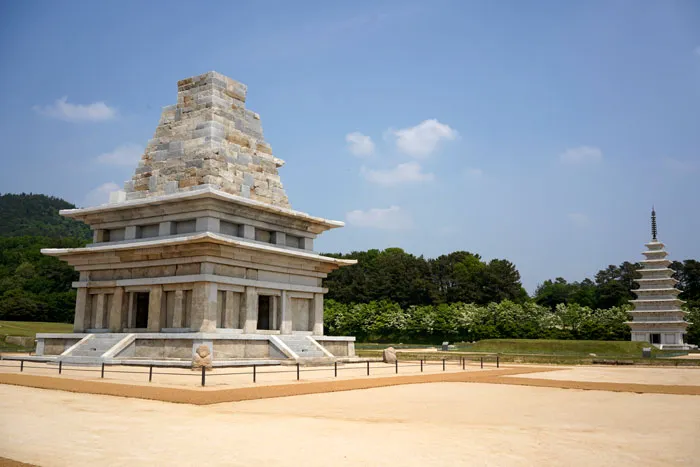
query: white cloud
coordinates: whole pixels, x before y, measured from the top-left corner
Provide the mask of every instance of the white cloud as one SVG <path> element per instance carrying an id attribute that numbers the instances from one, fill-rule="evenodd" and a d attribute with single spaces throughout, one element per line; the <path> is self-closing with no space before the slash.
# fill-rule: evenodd
<path id="1" fill-rule="evenodd" d="M 348 148 L 351 153 L 356 156 L 361 157 L 371 156 L 374 152 L 375 146 L 371 138 L 359 132 L 354 132 L 346 135 L 345 139 L 348 144 Z"/>
<path id="2" fill-rule="evenodd" d="M 432 181 L 435 176 L 431 173 L 424 173 L 420 164 L 416 162 L 408 162 L 410 163 L 399 164 L 394 168 L 386 170 L 373 170 L 362 167 L 361 172 L 368 181 L 375 183 L 386 185 L 394 185 L 409 182 L 419 182 Z"/>
<path id="3" fill-rule="evenodd" d="M 585 214 L 577 212 L 567 214 L 568 219 L 574 224 L 579 227 L 583 227 L 588 226 L 590 222 L 589 218 Z"/>
<path id="4" fill-rule="evenodd" d="M 457 137 L 458 133 L 447 125 L 440 123 L 436 118 L 424 121 L 413 127 L 396 130 L 389 130 L 389 134 L 396 138 L 396 144 L 399 150 L 408 155 L 418 158 L 424 158 L 429 156 L 435 152 L 439 147 L 442 141 L 449 140 L 453 140 Z"/>
<path id="5" fill-rule="evenodd" d="M 669 170 L 681 173 L 687 173 L 696 171 L 700 166 L 699 164 L 689 161 L 688 161 L 667 157 L 663 159 L 664 166 Z"/>
<path id="6" fill-rule="evenodd" d="M 373 208 L 366 211 L 358 210 L 351 211 L 346 214 L 346 220 L 349 225 L 357 227 L 371 228 L 391 230 L 401 230 L 410 228 L 412 224 L 411 217 L 398 206 L 392 206 L 385 209 Z"/>
<path id="7" fill-rule="evenodd" d="M 87 193 L 84 199 L 84 206 L 95 206 L 108 203 L 110 193 L 120 190 L 120 188 L 116 183 L 112 182 L 108 182 L 101 185 Z"/>
<path id="8" fill-rule="evenodd" d="M 483 177 L 484 174 L 482 169 L 476 168 L 467 168 L 465 171 L 465 175 L 469 178 L 470 178 L 474 179 Z"/>
<path id="9" fill-rule="evenodd" d="M 107 165 L 126 166 L 132 167 L 137 165 L 143 153 L 144 149 L 142 146 L 135 144 L 128 143 L 117 147 L 117 148 L 110 152 L 101 154 L 96 158 L 97 162 Z"/>
<path id="10" fill-rule="evenodd" d="M 67 121 L 102 121 L 109 120 L 115 117 L 117 113 L 115 109 L 108 106 L 102 101 L 85 105 L 68 103 L 67 95 L 55 101 L 53 105 L 43 106 L 35 106 L 34 110 L 42 115 Z"/>
<path id="11" fill-rule="evenodd" d="M 562 163 L 574 165 L 599 162 L 603 157 L 602 151 L 598 147 L 583 146 L 571 148 L 560 154 L 559 158 Z"/>

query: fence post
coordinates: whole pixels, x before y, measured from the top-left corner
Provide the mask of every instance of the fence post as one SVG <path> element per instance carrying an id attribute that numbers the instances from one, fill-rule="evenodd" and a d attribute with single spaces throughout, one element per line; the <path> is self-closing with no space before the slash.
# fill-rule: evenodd
<path id="1" fill-rule="evenodd" d="M 20 367 L 20 371 L 23 372 L 24 362 L 24 360 L 21 360 L 20 363 L 21 363 Z"/>
<path id="2" fill-rule="evenodd" d="M 256 365 L 253 365 L 253 381 L 255 384 L 256 380 Z"/>
<path id="3" fill-rule="evenodd" d="M 62 374 L 62 361 L 59 361 L 59 375 Z"/>
<path id="4" fill-rule="evenodd" d="M 201 384 L 204 388 L 205 384 L 205 382 L 206 376 L 205 378 L 206 372 L 206 368 L 203 364 L 202 368 L 201 383 Z"/>
<path id="5" fill-rule="evenodd" d="M 334 364 L 334 376 L 337 377 L 337 361 L 335 361 Z"/>
<path id="6" fill-rule="evenodd" d="M 398 359 L 396 359 L 395 364 L 395 373 L 398 374 Z"/>
<path id="7" fill-rule="evenodd" d="M 370 364 L 369 360 L 365 363 L 367 363 L 367 376 L 371 375 L 370 374 L 370 366 L 369 362 Z"/>
<path id="8" fill-rule="evenodd" d="M 496 359 L 497 367 L 498 369 L 500 365 L 499 364 L 499 358 L 498 354 Z"/>
<path id="9" fill-rule="evenodd" d="M 423 371 L 423 359 L 421 359 L 420 362 L 420 367 L 422 373 Z"/>
<path id="10" fill-rule="evenodd" d="M 443 371 L 445 371 L 445 358 L 442 359 L 443 367 Z"/>
<path id="11" fill-rule="evenodd" d="M 483 369 L 483 355 L 482 357 L 481 355 L 480 360 L 481 369 Z"/>
<path id="12" fill-rule="evenodd" d="M 149 368 L 149 382 L 152 382 L 153 366 L 154 365 L 150 365 Z"/>
<path id="13" fill-rule="evenodd" d="M 296 365 L 297 379 L 297 381 L 299 381 L 300 377 L 300 365 L 297 361 Z"/>
<path id="14" fill-rule="evenodd" d="M 105 363 L 103 362 L 101 366 L 101 378 L 104 378 L 105 367 Z"/>
<path id="15" fill-rule="evenodd" d="M 466 364 L 466 357 L 462 357 L 462 370 L 465 370 Z"/>

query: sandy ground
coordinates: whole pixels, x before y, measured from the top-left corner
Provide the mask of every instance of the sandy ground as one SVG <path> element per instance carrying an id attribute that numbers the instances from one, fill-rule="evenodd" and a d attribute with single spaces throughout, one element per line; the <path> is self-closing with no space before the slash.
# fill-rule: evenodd
<path id="1" fill-rule="evenodd" d="M 186 405 L 0 385 L 0 456 L 44 466 L 105 465 L 303 465 L 307 466 L 348 465 L 494 465 L 498 466 L 575 465 L 697 465 L 700 451 L 697 435 L 700 424 L 700 397 L 570 390 L 470 383 L 432 383 L 202 406 Z"/>
<path id="2" fill-rule="evenodd" d="M 506 378 L 521 378 L 542 379 L 562 381 L 581 381 L 627 383 L 638 383 L 660 385 L 679 385 L 700 386 L 700 368 L 656 368 L 602 367 L 571 367 L 552 372 L 534 373 L 512 376 L 506 376 Z"/>
<path id="3" fill-rule="evenodd" d="M 206 373 L 206 387 L 251 387 L 262 384 L 280 384 L 297 382 L 296 366 L 272 366 L 256 368 L 256 383 L 253 382 L 253 371 L 252 367 L 236 368 L 218 368 Z M 326 381 L 366 377 L 366 363 L 338 364 L 338 374 L 336 378 L 333 366 L 313 367 L 300 367 L 300 381 Z M 156 367 L 153 371 L 152 384 L 186 387 L 201 387 L 201 372 L 185 369 Z M 148 384 L 149 368 L 143 367 L 107 366 L 104 381 L 117 381 L 141 384 Z M 75 379 L 96 380 L 101 379 L 101 367 L 72 366 L 63 365 L 61 376 Z M 23 374 L 28 374 L 58 377 L 58 365 L 35 362 L 25 362 Z M 391 376 L 396 374 L 395 365 L 378 362 L 370 362 L 370 376 Z M 399 375 L 421 374 L 420 362 L 399 362 Z M 0 363 L 0 373 L 19 374 L 20 362 L 5 360 Z M 442 362 L 424 362 L 423 373 L 428 374 L 443 372 Z M 450 372 L 463 371 L 459 360 L 446 361 L 445 371 Z M 479 362 L 467 362 L 466 371 L 481 371 Z M 485 365 L 484 369 L 495 369 L 495 364 Z"/>

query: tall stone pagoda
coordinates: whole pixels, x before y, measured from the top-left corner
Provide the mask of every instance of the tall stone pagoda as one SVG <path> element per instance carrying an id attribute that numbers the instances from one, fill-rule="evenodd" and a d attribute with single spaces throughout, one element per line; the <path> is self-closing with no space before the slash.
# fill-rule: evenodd
<path id="1" fill-rule="evenodd" d="M 639 297 L 632 301 L 635 309 L 630 312 L 633 320 L 627 323 L 631 329 L 631 337 L 632 341 L 648 342 L 659 348 L 673 348 L 684 349 L 689 347 L 685 342 L 686 329 L 689 324 L 683 317 L 688 313 L 679 308 L 684 302 L 678 298 L 680 291 L 674 287 L 679 282 L 672 277 L 674 271 L 669 268 L 671 261 L 666 258 L 668 254 L 664 248 L 664 244 L 657 239 L 656 213 L 652 208 L 651 221 L 652 241 L 646 244 L 647 250 L 642 254 L 647 258 L 642 261 L 641 278 L 636 280 L 640 287 L 632 291 Z"/>
<path id="2" fill-rule="evenodd" d="M 245 359 L 291 360 L 354 356 L 354 338 L 323 336 L 323 280 L 330 271 L 356 262 L 321 256 L 313 251 L 314 238 L 325 231 L 345 224 L 292 210 L 277 170 L 285 163 L 275 156 L 264 138 L 259 115 L 245 107 L 247 87 L 214 71 L 179 81 L 177 104 L 164 108 L 154 138 L 150 140 L 134 174 L 121 191 L 110 194 L 110 203 L 89 208 L 62 210 L 60 215 L 87 223 L 93 229 L 93 243 L 83 248 L 45 249 L 41 253 L 60 258 L 75 267 L 79 276 L 73 334 L 38 334 L 37 355 L 75 363 L 95 363 L 119 359 L 188 360 L 201 345 L 208 346 L 215 362 Z"/>

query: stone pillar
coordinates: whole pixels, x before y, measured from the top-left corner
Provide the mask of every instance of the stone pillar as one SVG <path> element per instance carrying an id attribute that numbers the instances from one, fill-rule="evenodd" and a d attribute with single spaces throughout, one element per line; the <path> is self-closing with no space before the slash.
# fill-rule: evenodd
<path id="1" fill-rule="evenodd" d="M 128 226 L 126 227 L 125 228 L 125 234 L 124 239 L 126 240 L 130 240 L 135 239 L 140 237 L 140 226 Z"/>
<path id="2" fill-rule="evenodd" d="M 132 291 L 127 293 L 128 300 L 127 319 L 127 328 L 135 328 L 135 295 Z"/>
<path id="3" fill-rule="evenodd" d="M 149 297 L 148 320 L 147 328 L 149 332 L 160 332 L 161 328 L 161 313 L 163 290 L 161 286 L 152 286 L 150 290 Z"/>
<path id="4" fill-rule="evenodd" d="M 74 331 L 79 333 L 85 331 L 85 319 L 88 312 L 87 308 L 89 300 L 88 299 L 88 290 L 85 286 L 77 289 L 77 293 L 75 310 L 74 325 Z"/>
<path id="5" fill-rule="evenodd" d="M 280 332 L 282 334 L 292 334 L 292 315 L 290 306 L 290 302 L 287 291 L 282 290 L 280 300 L 281 315 Z"/>
<path id="6" fill-rule="evenodd" d="M 243 328 L 243 333 L 255 333 L 257 328 L 258 312 L 258 294 L 255 287 L 246 287 L 245 289 L 244 300 L 245 320 Z"/>
<path id="7" fill-rule="evenodd" d="M 278 245 L 285 246 L 286 246 L 286 233 L 282 232 L 273 232 L 272 234 L 271 243 Z"/>
<path id="8" fill-rule="evenodd" d="M 93 243 L 98 243 L 105 242 L 105 233 L 108 232 L 104 229 L 95 229 L 93 232 Z"/>
<path id="9" fill-rule="evenodd" d="M 163 222 L 159 223 L 159 236 L 166 236 L 171 235 L 176 233 L 175 230 L 175 223 L 170 221 L 166 221 L 168 222 Z"/>
<path id="10" fill-rule="evenodd" d="M 184 295 L 183 290 L 176 290 L 174 293 L 173 321 L 172 326 L 175 328 L 183 328 L 183 305 Z"/>
<path id="11" fill-rule="evenodd" d="M 233 318 L 235 310 L 234 307 L 234 292 L 230 291 L 225 291 L 225 306 L 223 323 L 220 324 L 220 327 L 227 328 L 234 328 Z"/>
<path id="12" fill-rule="evenodd" d="M 200 217 L 196 219 L 196 232 L 211 232 L 218 233 L 220 230 L 220 219 L 206 216 L 207 217 Z"/>
<path id="13" fill-rule="evenodd" d="M 323 303 L 323 294 L 318 293 L 314 294 L 314 298 L 312 302 L 313 309 L 312 310 L 312 327 L 313 335 L 323 335 L 323 314 L 324 310 Z"/>
<path id="14" fill-rule="evenodd" d="M 306 250 L 312 251 L 313 249 L 313 239 L 311 238 L 305 237 L 301 237 L 299 243 L 299 248 Z"/>
<path id="15" fill-rule="evenodd" d="M 216 328 L 217 314 L 217 296 L 218 288 L 215 283 L 207 282 L 198 282 L 194 284 L 193 293 L 191 327 L 195 332 L 215 332 Z"/>
<path id="16" fill-rule="evenodd" d="M 101 293 L 96 295 L 95 299 L 96 299 L 94 322 L 92 324 L 93 328 L 97 329 L 101 329 L 105 327 L 104 324 L 105 299 L 105 293 Z"/>
<path id="17" fill-rule="evenodd" d="M 109 312 L 109 316 L 108 327 L 111 332 L 121 332 L 121 328 L 122 314 L 124 295 L 124 291 L 123 287 L 115 287 Z"/>
<path id="18" fill-rule="evenodd" d="M 243 238 L 248 239 L 255 240 L 255 229 L 253 226 L 244 224 L 240 226 L 239 230 L 239 236 Z"/>

